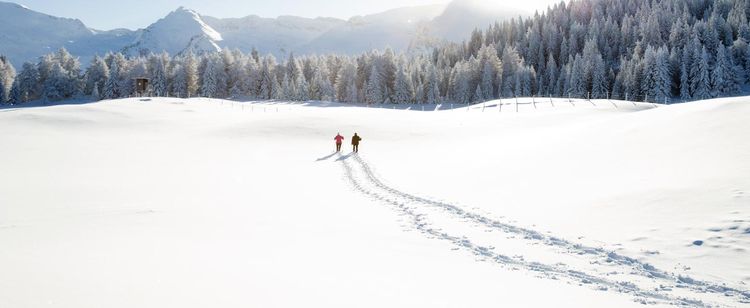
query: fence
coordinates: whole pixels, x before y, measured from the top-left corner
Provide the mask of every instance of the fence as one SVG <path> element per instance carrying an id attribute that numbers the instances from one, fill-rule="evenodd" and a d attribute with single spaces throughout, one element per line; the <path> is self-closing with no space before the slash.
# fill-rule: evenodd
<path id="1" fill-rule="evenodd" d="M 342 103 L 337 107 L 361 107 L 373 109 L 418 111 L 422 112 L 456 110 L 488 112 L 519 112 L 523 109 L 531 108 L 535 109 L 573 107 L 602 107 L 619 108 L 626 104 L 636 107 L 640 105 L 651 108 L 660 105 L 655 103 L 644 103 L 620 101 L 614 98 L 608 99 L 590 99 L 570 97 L 566 98 L 544 97 L 520 97 L 496 99 L 489 101 L 467 104 L 453 103 L 431 104 L 352 104 Z M 271 101 L 256 101 L 242 102 L 219 99 L 203 98 L 202 100 L 210 105 L 214 105 L 247 112 L 268 113 L 274 113 L 291 111 L 306 105 L 298 104 L 289 104 Z M 150 98 L 142 98 L 141 101 L 150 101 Z M 317 104 L 308 102 L 307 106 L 313 106 Z M 320 102 L 321 107 L 329 104 Z"/>
<path id="2" fill-rule="evenodd" d="M 520 112 L 520 110 L 529 106 L 534 109 L 568 107 L 579 107 L 583 106 L 619 108 L 628 106 L 653 108 L 662 105 L 667 105 L 692 101 L 662 96 L 632 96 L 627 94 L 619 95 L 613 95 L 608 92 L 594 94 L 588 92 L 579 94 L 568 93 L 566 97 L 556 97 L 552 95 L 523 97 L 503 97 L 486 101 L 478 101 L 470 103 L 456 103 L 446 102 L 438 104 L 371 104 L 341 103 L 336 106 L 347 107 L 361 107 L 381 109 L 424 111 L 440 111 L 458 109 L 465 109 L 469 111 L 475 111 Z M 207 98 L 202 98 L 212 103 L 217 103 L 221 106 L 225 105 L 245 111 L 266 113 L 273 112 L 290 111 L 294 108 L 302 105 L 297 104 L 287 104 L 275 101 L 256 101 L 244 102 Z M 307 105 L 313 105 L 317 103 L 321 105 L 338 104 L 330 102 L 317 102 L 309 101 Z"/>

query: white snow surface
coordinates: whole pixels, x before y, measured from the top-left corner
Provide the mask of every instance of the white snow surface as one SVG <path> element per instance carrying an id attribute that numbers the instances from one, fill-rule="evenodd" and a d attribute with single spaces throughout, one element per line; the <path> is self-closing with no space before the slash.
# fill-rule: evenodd
<path id="1" fill-rule="evenodd" d="M 648 305 L 747 306 L 750 302 L 750 121 L 750 97 L 741 97 L 665 106 L 618 101 L 504 100 L 445 111 L 449 106 L 369 108 L 331 103 L 237 102 L 212 99 L 136 98 L 92 103 L 0 109 L 0 307 L 479 307 L 623 307 Z M 352 154 L 347 141 L 341 154 L 334 153 L 333 138 L 338 131 L 348 139 L 356 131 L 363 139 L 359 154 Z"/>

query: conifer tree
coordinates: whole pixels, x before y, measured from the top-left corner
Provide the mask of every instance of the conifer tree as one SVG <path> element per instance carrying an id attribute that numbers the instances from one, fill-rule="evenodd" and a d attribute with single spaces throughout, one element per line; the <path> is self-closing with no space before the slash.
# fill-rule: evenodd
<path id="1" fill-rule="evenodd" d="M 115 99 L 120 97 L 120 91 L 117 80 L 117 76 L 119 76 L 119 66 L 117 61 L 113 61 L 109 70 L 110 75 L 105 82 L 104 87 L 104 91 L 103 96 L 107 99 Z"/>
<path id="2" fill-rule="evenodd" d="M 385 99 L 385 96 L 383 92 L 381 77 L 376 67 L 373 67 L 369 78 L 367 83 L 366 100 L 367 104 L 372 104 L 383 103 Z"/>
<path id="3" fill-rule="evenodd" d="M 404 71 L 403 67 L 401 67 L 396 74 L 395 86 L 394 93 L 394 98 L 393 102 L 399 104 L 403 104 L 412 102 L 414 94 L 414 88 L 410 80 L 406 75 Z"/>
<path id="4" fill-rule="evenodd" d="M 705 47 L 695 51 L 693 61 L 693 66 L 691 70 L 691 82 L 690 80 L 691 97 L 698 99 L 706 99 L 711 97 L 710 92 L 710 80 L 709 73 L 708 54 L 706 48 Z"/>

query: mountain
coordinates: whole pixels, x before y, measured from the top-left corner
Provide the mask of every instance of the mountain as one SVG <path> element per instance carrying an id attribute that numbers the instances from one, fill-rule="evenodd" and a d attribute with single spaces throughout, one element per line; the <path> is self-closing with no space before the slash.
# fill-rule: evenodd
<path id="1" fill-rule="evenodd" d="M 23 6 L 12 3 L 0 2 L 0 19 L 3 25 L 0 31 L 0 53 L 4 54 L 15 60 L 26 54 L 31 54 L 35 57 L 48 52 L 64 44 L 77 41 L 95 35 L 80 20 L 55 17 L 33 11 Z"/>
<path id="2" fill-rule="evenodd" d="M 62 47 L 66 48 L 86 65 L 94 55 L 102 55 L 111 51 L 121 51 L 132 56 L 163 52 L 178 54 L 188 51 L 198 53 L 215 51 L 225 48 L 237 48 L 246 52 L 254 48 L 263 53 L 270 53 L 282 58 L 290 52 L 302 54 L 342 53 L 351 54 L 389 47 L 397 51 L 405 51 L 416 46 L 423 47 L 442 41 L 461 41 L 467 38 L 473 28 L 486 26 L 496 20 L 513 16 L 516 11 L 498 9 L 494 10 L 486 9 L 478 0 L 455 0 L 447 5 L 434 5 L 398 8 L 376 14 L 352 17 L 348 20 L 321 17 L 313 18 L 282 16 L 275 18 L 265 18 L 253 15 L 242 18 L 218 18 L 202 15 L 192 10 L 181 7 L 144 29 L 135 30 L 119 29 L 104 31 L 89 28 L 79 20 L 52 16 L 34 11 L 14 3 L 0 2 L 0 20 L 4 20 L 0 32 L 0 54 L 7 56 L 17 68 L 25 61 L 34 61 L 40 56 Z"/>
<path id="3" fill-rule="evenodd" d="M 150 53 L 157 53 L 165 51 L 171 54 L 179 54 L 190 50 L 198 53 L 206 51 L 218 51 L 221 49 L 218 44 L 223 39 L 221 34 L 203 21 L 200 15 L 194 11 L 181 7 L 138 33 L 137 37 L 133 43 L 123 48 L 124 53 L 131 55 L 146 55 Z"/>
<path id="4" fill-rule="evenodd" d="M 478 28 L 483 29 L 497 21 L 512 18 L 526 13 L 516 9 L 495 5 L 488 5 L 484 2 L 480 0 L 454 0 L 448 4 L 440 15 L 433 19 L 428 27 L 432 36 L 441 38 L 450 41 L 460 41 L 468 38 L 469 34 L 473 29 Z"/>
<path id="5" fill-rule="evenodd" d="M 445 5 L 429 5 L 394 9 L 382 13 L 363 16 L 353 17 L 340 26 L 332 29 L 306 44 L 299 50 L 303 53 L 344 53 L 348 54 L 364 52 L 369 50 L 390 47 L 396 50 L 406 50 L 414 39 L 418 37 L 420 28 L 443 12 Z"/>
<path id="6" fill-rule="evenodd" d="M 135 31 L 120 29 L 108 31 L 100 31 L 88 28 L 80 20 L 74 19 L 57 17 L 33 11 L 24 6 L 13 3 L 0 2 L 0 19 L 4 25 L 0 28 L 0 54 L 8 56 L 16 67 L 20 67 L 23 62 L 36 60 L 40 56 L 63 47 L 67 48 L 74 54 L 81 56 L 82 60 L 87 59 L 97 53 L 102 54 L 111 50 L 119 50 L 125 45 L 133 41 Z"/>
<path id="7" fill-rule="evenodd" d="M 230 18 L 222 19 L 206 16 L 202 19 L 222 34 L 224 40 L 218 44 L 223 47 L 238 48 L 245 51 L 249 51 L 254 47 L 265 52 L 280 54 L 285 54 L 290 51 L 296 50 L 304 44 L 313 40 L 331 30 L 344 25 L 345 21 L 339 19 L 322 17 L 313 19 L 293 16 L 281 16 L 277 18 L 266 18 L 253 15 L 242 18 Z"/>

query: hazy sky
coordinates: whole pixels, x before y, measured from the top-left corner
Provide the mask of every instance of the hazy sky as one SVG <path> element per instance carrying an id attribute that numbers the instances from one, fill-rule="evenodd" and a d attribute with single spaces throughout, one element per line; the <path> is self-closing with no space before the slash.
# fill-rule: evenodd
<path id="1" fill-rule="evenodd" d="M 56 16 L 81 19 L 87 26 L 102 30 L 108 30 L 116 28 L 127 28 L 132 29 L 143 28 L 177 8 L 183 6 L 195 10 L 201 14 L 217 17 L 243 17 L 249 15 L 257 15 L 265 17 L 275 17 L 281 15 L 293 15 L 307 17 L 316 17 L 321 16 L 347 19 L 352 16 L 376 13 L 399 7 L 441 3 L 447 3 L 449 0 L 0 0 L 21 3 L 33 10 Z M 550 3 L 558 2 L 551 0 L 525 0 L 521 1 L 487 0 L 477 0 L 493 5 L 500 5 L 542 10 Z"/>

